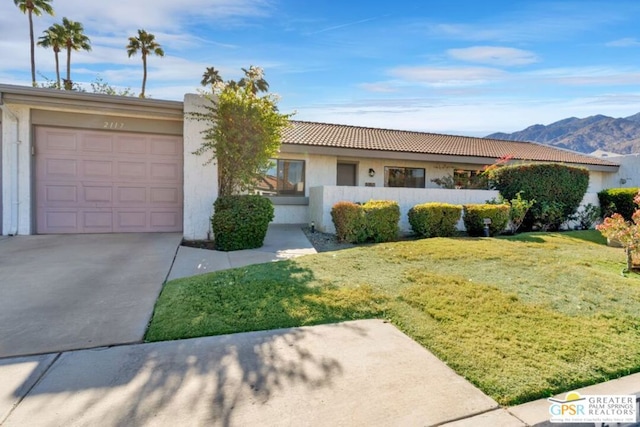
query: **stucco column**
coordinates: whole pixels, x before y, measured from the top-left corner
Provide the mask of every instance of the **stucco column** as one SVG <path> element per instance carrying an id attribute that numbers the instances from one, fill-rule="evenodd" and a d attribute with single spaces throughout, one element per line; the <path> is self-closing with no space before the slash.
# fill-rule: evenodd
<path id="1" fill-rule="evenodd" d="M 206 112 L 203 106 L 206 101 L 202 96 L 194 94 L 186 94 L 184 100 L 184 109 L 185 113 L 184 124 L 184 208 L 183 231 L 184 239 L 195 240 L 206 239 L 210 230 L 210 218 L 213 212 L 213 204 L 218 196 L 218 187 L 217 183 L 218 169 L 215 162 L 204 165 L 210 159 L 209 154 L 198 156 L 192 153 L 201 146 L 203 141 L 201 132 L 206 128 L 207 124 L 189 117 L 190 112 Z"/>

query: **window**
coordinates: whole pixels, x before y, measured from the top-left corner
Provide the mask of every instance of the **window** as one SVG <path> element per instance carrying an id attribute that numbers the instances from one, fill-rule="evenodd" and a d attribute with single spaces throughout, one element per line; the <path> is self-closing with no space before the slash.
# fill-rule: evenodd
<path id="1" fill-rule="evenodd" d="M 454 183 L 456 188 L 473 189 L 487 189 L 489 184 L 486 176 L 482 174 L 483 170 L 471 170 L 455 169 L 453 176 Z"/>
<path id="2" fill-rule="evenodd" d="M 421 188 L 425 188 L 425 168 L 392 167 L 385 167 L 385 187 L 398 187 Z"/>
<path id="3" fill-rule="evenodd" d="M 265 176 L 261 179 L 256 188 L 256 193 L 268 196 L 305 196 L 305 161 L 301 160 L 271 159 L 271 166 L 267 171 Z"/>

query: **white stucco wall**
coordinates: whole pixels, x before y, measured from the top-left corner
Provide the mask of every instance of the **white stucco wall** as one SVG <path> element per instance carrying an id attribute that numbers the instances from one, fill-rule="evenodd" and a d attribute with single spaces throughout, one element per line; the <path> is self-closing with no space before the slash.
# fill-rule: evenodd
<path id="1" fill-rule="evenodd" d="M 608 157 L 607 160 L 621 164 L 619 170 L 616 174 L 608 174 L 603 178 L 602 189 L 613 188 L 621 188 L 640 187 L 640 154 L 632 154 L 618 157 Z"/>
<path id="2" fill-rule="evenodd" d="M 2 181 L 3 189 L 2 196 L 3 200 L 2 207 L 3 211 L 2 218 L 3 223 L 2 230 L 3 235 L 16 234 L 26 235 L 32 233 L 31 173 L 31 139 L 30 108 L 26 106 L 4 104 L 2 108 L 3 121 L 2 132 Z"/>
<path id="3" fill-rule="evenodd" d="M 192 153 L 201 146 L 203 140 L 201 133 L 206 127 L 206 123 L 188 118 L 188 112 L 203 111 L 202 106 L 205 101 L 201 96 L 193 94 L 186 94 L 184 100 L 185 115 L 183 135 L 184 141 L 184 205 L 183 232 L 185 239 L 194 240 L 208 239 L 210 230 L 210 218 L 213 213 L 213 204 L 218 195 L 217 175 L 218 175 L 217 165 L 213 163 L 205 164 L 209 158 L 207 155 L 198 156 Z"/>

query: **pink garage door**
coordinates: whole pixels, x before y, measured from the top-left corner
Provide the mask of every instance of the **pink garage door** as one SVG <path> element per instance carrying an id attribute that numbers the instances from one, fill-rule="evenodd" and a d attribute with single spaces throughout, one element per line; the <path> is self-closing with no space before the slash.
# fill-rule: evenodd
<path id="1" fill-rule="evenodd" d="M 60 233 L 162 232 L 182 231 L 183 170 L 183 144 L 182 137 L 58 128 L 37 127 L 35 152 L 36 174 L 37 231 L 41 234 Z"/>

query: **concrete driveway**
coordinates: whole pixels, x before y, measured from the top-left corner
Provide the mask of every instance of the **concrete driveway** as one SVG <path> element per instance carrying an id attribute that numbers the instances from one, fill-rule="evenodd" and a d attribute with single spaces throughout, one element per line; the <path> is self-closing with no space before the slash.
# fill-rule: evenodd
<path id="1" fill-rule="evenodd" d="M 0 357 L 37 354 L 136 342 L 141 341 L 158 295 L 169 272 L 182 236 L 175 233 L 146 233 L 140 234 L 65 235 L 18 236 L 0 240 Z"/>

